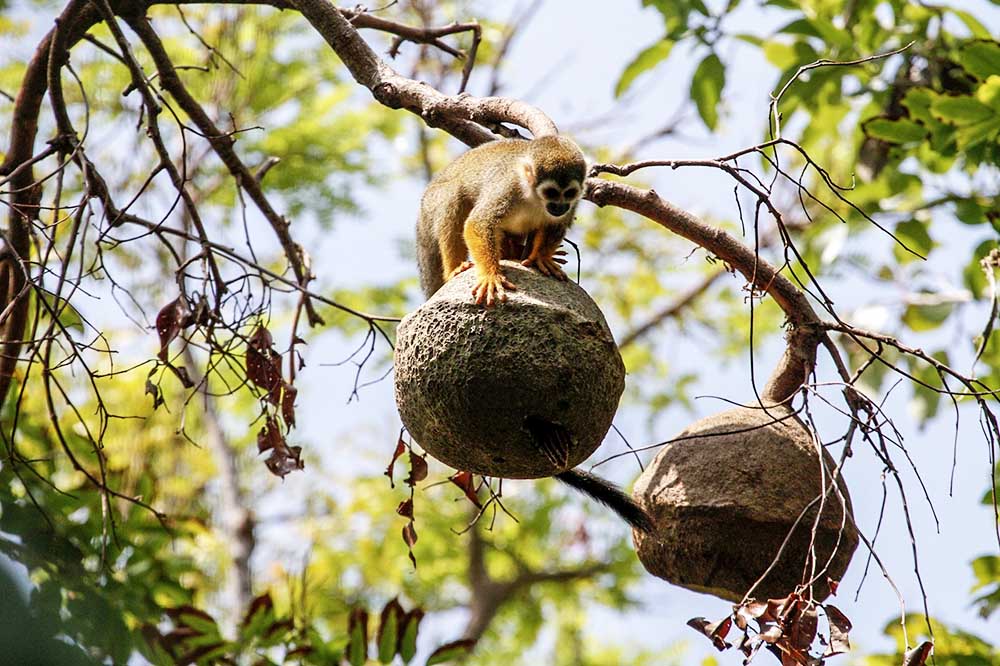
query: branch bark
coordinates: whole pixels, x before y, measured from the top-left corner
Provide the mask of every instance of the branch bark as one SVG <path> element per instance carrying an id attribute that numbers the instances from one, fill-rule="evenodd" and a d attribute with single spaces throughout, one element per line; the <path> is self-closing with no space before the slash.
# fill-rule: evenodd
<path id="1" fill-rule="evenodd" d="M 822 338 L 822 323 L 803 292 L 772 265 L 734 237 L 721 229 L 703 223 L 693 215 L 664 200 L 654 190 L 643 190 L 623 183 L 591 178 L 587 182 L 586 198 L 599 206 L 613 205 L 640 214 L 669 230 L 701 246 L 740 272 L 756 290 L 768 293 L 784 311 L 789 324 L 786 340 L 786 350 L 776 369 L 771 375 L 761 397 L 767 403 L 781 403 L 793 396 L 807 379 L 815 364 L 817 347 Z"/>
<path id="2" fill-rule="evenodd" d="M 478 523 L 469 530 L 469 580 L 470 588 L 469 617 L 462 635 L 463 639 L 479 640 L 502 607 L 518 593 L 535 584 L 549 582 L 560 582 L 564 583 L 591 578 L 607 570 L 605 563 L 592 563 L 566 569 L 535 571 L 520 564 L 518 574 L 508 580 L 496 580 L 489 575 L 486 568 L 485 557 L 488 544 L 483 540 Z"/>

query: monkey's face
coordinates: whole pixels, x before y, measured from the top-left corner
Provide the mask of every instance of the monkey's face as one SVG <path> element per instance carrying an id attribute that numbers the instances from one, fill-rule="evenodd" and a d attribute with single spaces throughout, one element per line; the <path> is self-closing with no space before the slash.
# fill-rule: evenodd
<path id="1" fill-rule="evenodd" d="M 548 215 L 554 219 L 561 218 L 571 211 L 579 200 L 581 195 L 581 186 L 578 180 L 572 179 L 567 182 L 560 182 L 551 178 L 540 182 L 535 188 L 535 192 Z"/>

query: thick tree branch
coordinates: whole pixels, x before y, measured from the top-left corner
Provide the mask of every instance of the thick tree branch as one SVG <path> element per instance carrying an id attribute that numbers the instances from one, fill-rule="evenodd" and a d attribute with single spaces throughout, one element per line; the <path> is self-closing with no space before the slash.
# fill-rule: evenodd
<path id="1" fill-rule="evenodd" d="M 740 272 L 757 291 L 768 293 L 784 311 L 790 326 L 786 339 L 787 345 L 785 353 L 769 380 L 761 397 L 768 402 L 780 403 L 789 399 L 806 381 L 815 364 L 816 350 L 822 334 L 821 321 L 804 294 L 772 265 L 734 237 L 722 230 L 703 223 L 693 215 L 664 200 L 653 190 L 643 190 L 623 183 L 591 178 L 587 182 L 586 198 L 599 206 L 613 205 L 642 215 L 671 231 L 699 245 Z"/>
<path id="2" fill-rule="evenodd" d="M 6 252 L 3 259 L 10 275 L 9 294 L 21 294 L 29 277 L 21 268 L 30 256 L 31 232 L 31 221 L 37 218 L 41 191 L 35 180 L 33 169 L 23 165 L 32 163 L 40 110 L 47 88 L 48 60 L 55 28 L 46 35 L 38 46 L 25 72 L 13 109 L 10 140 L 4 161 L 0 168 L 0 176 L 9 174 L 10 208 L 7 233 L 4 238 Z M 0 359 L 0 405 L 4 402 L 12 382 L 14 372 L 20 357 L 21 347 L 28 321 L 29 299 L 19 297 L 16 301 L 0 302 L 0 311 L 8 312 L 5 320 L 0 323 L 0 339 L 4 340 Z M 99 19 L 96 11 L 84 0 L 72 0 L 56 20 L 65 28 L 65 43 L 72 46 Z"/>
<path id="3" fill-rule="evenodd" d="M 521 101 L 496 97 L 478 98 L 466 95 L 446 96 L 431 87 L 400 75 L 379 58 L 344 16 L 325 0 L 294 0 L 294 4 L 339 56 L 356 81 L 370 90 L 377 101 L 390 108 L 408 110 L 420 116 L 429 126 L 441 128 L 469 145 L 478 145 L 495 137 L 481 126 L 502 123 L 511 123 L 527 128 L 535 137 L 558 133 L 555 124 L 541 111 Z"/>

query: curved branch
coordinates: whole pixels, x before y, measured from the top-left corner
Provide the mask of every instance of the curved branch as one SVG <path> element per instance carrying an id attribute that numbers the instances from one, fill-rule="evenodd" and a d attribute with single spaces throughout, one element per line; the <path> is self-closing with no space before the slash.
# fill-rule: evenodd
<path id="1" fill-rule="evenodd" d="M 447 96 L 427 85 L 400 75 L 379 58 L 340 11 L 324 0 L 292 0 L 295 6 L 336 52 L 357 82 L 369 89 L 377 101 L 390 108 L 408 110 L 420 116 L 429 126 L 443 129 L 469 145 L 477 145 L 496 138 L 482 126 L 502 123 L 511 123 L 527 128 L 535 137 L 559 133 L 556 125 L 540 110 L 519 100 L 497 97 Z"/>
<path id="2" fill-rule="evenodd" d="M 65 29 L 65 43 L 72 46 L 98 19 L 98 14 L 86 0 L 71 0 L 57 19 L 57 27 L 50 31 L 38 46 L 26 70 L 15 103 L 12 115 L 10 142 L 4 161 L 0 168 L 0 175 L 9 174 L 10 210 L 2 260 L 7 267 L 9 278 L 7 294 L 21 294 L 29 279 L 21 267 L 30 257 L 31 221 L 37 218 L 41 190 L 35 183 L 34 172 L 30 165 L 32 161 L 40 111 L 47 89 L 48 62 L 54 36 L 62 25 Z M 0 406 L 4 402 L 12 382 L 28 323 L 29 298 L 17 298 L 17 300 L 0 302 L 0 310 L 8 315 L 0 324 L 0 339 L 4 340 L 0 354 Z"/>
<path id="3" fill-rule="evenodd" d="M 654 190 L 645 190 L 623 183 L 591 178 L 587 180 L 585 198 L 600 206 L 613 205 L 639 214 L 704 248 L 740 272 L 756 290 L 768 293 L 785 313 L 789 324 L 784 355 L 770 378 L 762 396 L 765 401 L 779 403 L 788 400 L 807 380 L 815 364 L 817 347 L 823 334 L 822 323 L 803 292 L 772 265 L 734 237 L 722 230 L 703 223 L 693 215 L 664 200 Z"/>

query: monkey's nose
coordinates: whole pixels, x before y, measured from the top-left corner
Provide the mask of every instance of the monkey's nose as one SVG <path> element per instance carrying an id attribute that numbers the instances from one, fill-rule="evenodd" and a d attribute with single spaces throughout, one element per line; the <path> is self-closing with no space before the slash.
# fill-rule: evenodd
<path id="1" fill-rule="evenodd" d="M 546 211 L 553 216 L 557 217 L 561 216 L 567 212 L 570 208 L 569 204 L 557 203 L 547 203 L 546 206 Z"/>

